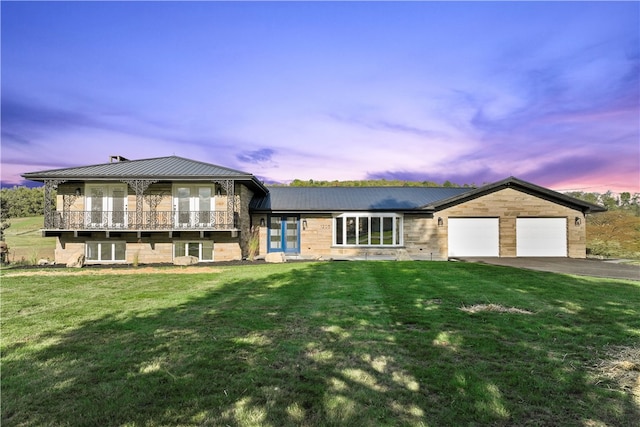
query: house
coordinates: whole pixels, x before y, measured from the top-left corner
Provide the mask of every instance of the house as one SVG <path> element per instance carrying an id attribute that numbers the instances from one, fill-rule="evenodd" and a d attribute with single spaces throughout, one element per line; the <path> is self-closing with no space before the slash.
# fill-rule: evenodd
<path id="1" fill-rule="evenodd" d="M 23 178 L 45 183 L 45 220 L 43 236 L 56 236 L 56 263 L 65 263 L 79 253 L 84 253 L 87 263 L 165 263 L 184 255 L 193 255 L 203 262 L 237 260 L 248 257 L 251 236 L 259 237 L 259 257 L 273 251 L 308 259 L 377 258 L 439 260 L 455 257 L 484 256 L 503 257 L 550 256 L 580 258 L 586 257 L 585 214 L 604 211 L 603 208 L 512 177 L 478 188 L 388 187 L 267 187 L 252 174 L 176 156 L 137 160 L 113 156 L 109 163 L 89 166 L 25 173 Z M 55 208 L 50 201 L 53 189 L 58 191 Z"/>

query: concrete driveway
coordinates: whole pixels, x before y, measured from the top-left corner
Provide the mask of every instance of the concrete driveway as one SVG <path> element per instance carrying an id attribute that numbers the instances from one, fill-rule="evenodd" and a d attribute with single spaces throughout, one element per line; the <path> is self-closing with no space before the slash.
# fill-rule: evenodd
<path id="1" fill-rule="evenodd" d="M 623 264 L 613 260 L 580 259 L 547 257 L 507 258 L 487 257 L 465 257 L 456 259 L 466 262 L 474 262 L 505 266 L 550 272 L 597 277 L 621 279 L 634 280 L 640 281 L 640 265 L 635 265 Z"/>

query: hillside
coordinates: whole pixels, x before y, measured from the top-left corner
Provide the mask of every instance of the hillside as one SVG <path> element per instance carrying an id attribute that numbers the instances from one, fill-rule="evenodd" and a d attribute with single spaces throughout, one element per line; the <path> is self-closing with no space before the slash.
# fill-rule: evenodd
<path id="1" fill-rule="evenodd" d="M 32 264 L 43 258 L 54 259 L 55 242 L 56 238 L 43 238 L 40 230 L 43 226 L 44 220 L 43 216 L 35 216 L 37 217 L 14 218 L 10 219 L 11 226 L 5 230 L 6 242 L 9 247 L 9 261 L 12 263 L 27 263 Z"/>

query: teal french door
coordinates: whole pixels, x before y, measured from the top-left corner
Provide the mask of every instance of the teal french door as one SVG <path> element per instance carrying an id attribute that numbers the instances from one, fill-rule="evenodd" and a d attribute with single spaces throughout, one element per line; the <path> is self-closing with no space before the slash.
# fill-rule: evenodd
<path id="1" fill-rule="evenodd" d="M 269 244 L 268 251 L 273 252 L 299 253 L 300 242 L 299 239 L 299 217 L 295 216 L 271 216 L 269 219 L 268 240 Z"/>

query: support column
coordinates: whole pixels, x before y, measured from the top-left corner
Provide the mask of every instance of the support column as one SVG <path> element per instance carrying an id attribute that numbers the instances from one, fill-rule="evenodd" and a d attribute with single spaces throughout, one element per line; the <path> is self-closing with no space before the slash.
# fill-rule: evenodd
<path id="1" fill-rule="evenodd" d="M 52 208 L 51 197 L 53 191 L 57 189 L 59 184 L 66 182 L 66 180 L 60 179 L 49 179 L 44 181 L 44 225 L 45 229 L 58 228 L 59 224 L 56 224 L 56 217 L 55 213 Z"/>
<path id="2" fill-rule="evenodd" d="M 234 180 L 215 180 L 214 183 L 219 184 L 225 191 L 227 195 L 227 220 L 228 224 L 232 227 L 236 227 L 235 220 L 235 184 Z"/>

